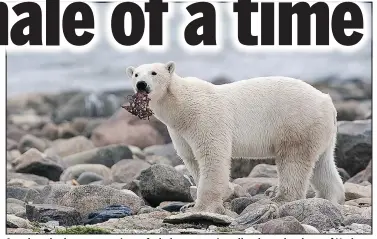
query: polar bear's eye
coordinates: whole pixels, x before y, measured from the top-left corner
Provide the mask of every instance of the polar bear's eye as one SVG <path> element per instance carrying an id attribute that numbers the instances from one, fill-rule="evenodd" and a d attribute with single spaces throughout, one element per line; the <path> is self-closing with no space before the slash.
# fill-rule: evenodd
<path id="1" fill-rule="evenodd" d="M 157 75 L 157 73 L 153 71 L 152 72 L 151 74 L 153 75 Z"/>
<path id="2" fill-rule="evenodd" d="M 138 74 L 135 74 L 135 77 L 138 77 Z"/>

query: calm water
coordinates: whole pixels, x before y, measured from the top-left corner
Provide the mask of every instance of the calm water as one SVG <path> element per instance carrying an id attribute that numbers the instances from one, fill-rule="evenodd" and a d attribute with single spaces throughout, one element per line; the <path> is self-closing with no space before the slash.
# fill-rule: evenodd
<path id="1" fill-rule="evenodd" d="M 97 34 L 103 38 L 90 52 L 77 54 L 68 52 L 52 53 L 8 53 L 8 73 L 7 86 L 8 96 L 28 92 L 54 92 L 72 89 L 80 89 L 94 91 L 109 89 L 126 88 L 130 86 L 124 73 L 126 66 L 132 65 L 136 66 L 142 63 L 175 61 L 177 65 L 176 71 L 183 76 L 194 76 L 211 81 L 214 77 L 221 76 L 227 77 L 231 80 L 238 80 L 251 77 L 274 75 L 280 75 L 303 78 L 308 81 L 314 81 L 321 78 L 333 76 L 343 78 L 359 77 L 371 81 L 371 45 L 369 44 L 359 51 L 354 53 L 331 52 L 299 53 L 295 52 L 273 53 L 246 53 L 238 51 L 231 45 L 229 37 L 225 36 L 225 46 L 222 52 L 218 54 L 212 54 L 190 55 L 181 48 L 174 37 L 178 29 L 178 25 L 182 19 L 177 11 L 171 22 L 171 43 L 168 50 L 163 53 L 152 53 L 141 50 L 130 53 L 119 52 L 109 44 L 103 33 Z M 104 14 L 107 4 L 101 2 L 100 7 L 101 20 L 104 19 Z M 227 29 L 227 21 L 225 17 L 224 29 Z"/>

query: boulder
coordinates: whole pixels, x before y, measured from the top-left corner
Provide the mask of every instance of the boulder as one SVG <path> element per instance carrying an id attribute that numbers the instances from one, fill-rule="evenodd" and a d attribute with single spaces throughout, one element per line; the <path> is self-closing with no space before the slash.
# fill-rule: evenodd
<path id="1" fill-rule="evenodd" d="M 132 181 L 138 177 L 143 170 L 148 169 L 151 165 L 148 163 L 142 160 L 138 159 L 131 159 L 133 160 L 125 159 L 127 160 L 122 160 L 115 164 L 111 167 L 111 173 L 112 177 L 115 182 L 128 183 L 132 182 Z"/>

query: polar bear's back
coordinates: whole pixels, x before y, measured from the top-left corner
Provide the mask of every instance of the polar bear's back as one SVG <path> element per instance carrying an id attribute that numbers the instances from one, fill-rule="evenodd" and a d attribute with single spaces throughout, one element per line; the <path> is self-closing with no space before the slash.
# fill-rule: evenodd
<path id="1" fill-rule="evenodd" d="M 322 138 L 325 133 L 329 139 L 336 129 L 335 123 L 336 113 L 335 108 L 329 95 L 323 93 L 307 83 L 297 79 L 285 77 L 261 77 L 240 81 L 225 85 L 216 86 L 218 93 L 224 97 L 224 104 L 232 116 L 234 124 L 234 141 L 241 149 L 233 149 L 237 152 L 243 151 L 242 147 L 250 149 L 254 152 L 259 152 L 258 156 L 267 155 L 276 142 L 287 137 L 293 140 L 295 136 L 299 140 L 311 140 L 307 137 L 318 134 Z"/>

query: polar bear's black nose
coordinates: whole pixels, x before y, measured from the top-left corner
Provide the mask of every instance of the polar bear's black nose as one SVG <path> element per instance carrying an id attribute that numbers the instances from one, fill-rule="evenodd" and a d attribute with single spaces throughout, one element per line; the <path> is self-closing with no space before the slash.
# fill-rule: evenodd
<path id="1" fill-rule="evenodd" d="M 139 81 L 138 83 L 137 81 L 136 87 L 138 91 L 146 91 L 147 89 L 147 83 L 144 81 Z"/>

